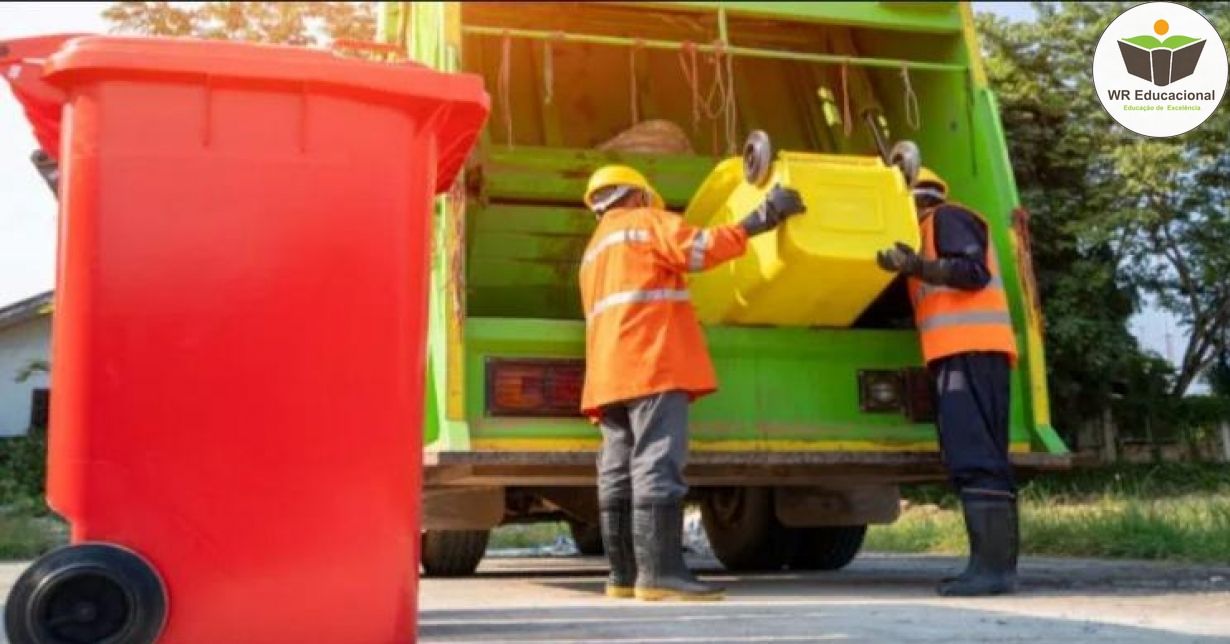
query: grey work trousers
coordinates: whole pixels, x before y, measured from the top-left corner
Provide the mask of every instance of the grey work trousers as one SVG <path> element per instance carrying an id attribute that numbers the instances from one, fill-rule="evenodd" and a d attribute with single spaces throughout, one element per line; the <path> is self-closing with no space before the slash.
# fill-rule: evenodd
<path id="1" fill-rule="evenodd" d="M 638 504 L 681 501 L 688 489 L 682 477 L 688 449 L 687 426 L 689 395 L 681 391 L 668 391 L 603 406 L 600 422 L 603 441 L 598 458 L 598 496 L 602 505 L 622 500 L 631 500 Z"/>

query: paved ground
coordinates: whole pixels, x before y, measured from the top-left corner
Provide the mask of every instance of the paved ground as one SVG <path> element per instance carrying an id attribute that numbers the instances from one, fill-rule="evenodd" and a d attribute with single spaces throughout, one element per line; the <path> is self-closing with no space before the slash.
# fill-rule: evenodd
<path id="1" fill-rule="evenodd" d="M 420 640 L 424 642 L 640 642 L 675 643 L 848 641 L 853 642 L 1230 642 L 1230 567 L 1169 566 L 1143 563 L 1029 558 L 1022 565 L 1024 593 L 1013 597 L 959 600 L 941 599 L 932 594 L 933 580 L 959 566 L 955 557 L 863 555 L 847 569 L 836 573 L 727 575 L 710 560 L 692 563 L 729 587 L 729 600 L 715 604 L 650 603 L 602 598 L 603 560 L 594 558 L 491 558 L 472 579 L 424 579 L 421 588 Z M 4 595 L 25 564 L 0 564 L 0 593 Z"/>
<path id="2" fill-rule="evenodd" d="M 810 641 L 925 642 L 1037 641 L 1050 642 L 1230 642 L 1230 567 L 1180 567 L 1139 563 L 1030 558 L 1022 565 L 1024 592 L 1014 597 L 956 600 L 937 598 L 932 590 L 934 580 L 958 566 L 956 558 L 877 555 L 863 555 L 843 572 L 730 576 L 710 562 L 695 562 L 730 588 L 728 601 L 718 604 L 653 604 L 600 597 L 604 563 L 599 558 L 489 559 L 474 579 L 424 579 L 421 588 L 420 638 L 425 642 L 497 641 L 614 642 L 799 642 Z"/>

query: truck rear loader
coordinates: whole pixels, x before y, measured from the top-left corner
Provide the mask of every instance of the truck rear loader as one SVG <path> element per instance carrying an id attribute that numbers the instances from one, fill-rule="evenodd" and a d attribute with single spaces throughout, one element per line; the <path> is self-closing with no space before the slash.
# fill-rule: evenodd
<path id="1" fill-rule="evenodd" d="M 1027 217 L 1016 192 L 994 95 L 987 86 L 968 3 L 914 2 L 409 3 L 383 4 L 379 36 L 415 60 L 442 70 L 480 73 L 493 97 L 493 114 L 461 178 L 435 208 L 424 458 L 423 565 L 426 575 L 465 575 L 476 570 L 492 528 L 507 523 L 566 519 L 582 552 L 601 552 L 596 527 L 595 462 L 600 430 L 578 415 L 586 331 L 576 282 L 579 263 L 596 221 L 580 201 L 589 173 L 608 163 L 626 163 L 646 173 L 672 209 L 704 223 L 714 175 L 753 129 L 766 130 L 781 156 L 819 154 L 830 161 L 880 171 L 875 134 L 918 142 L 925 164 L 947 179 L 953 198 L 985 215 L 1001 266 L 1021 358 L 1012 373 L 1011 454 L 1023 474 L 1068 466 L 1067 450 L 1052 427 L 1048 406 L 1040 315 L 1030 262 Z M 857 555 L 867 525 L 892 522 L 899 514 L 899 484 L 944 479 L 936 438 L 932 395 L 903 283 L 884 277 L 883 283 L 852 285 L 857 308 L 847 317 L 781 313 L 784 300 L 738 309 L 698 303 L 722 389 L 693 405 L 687 477 L 716 556 L 728 569 L 837 569 Z M 847 256 L 872 262 L 870 237 L 887 233 L 849 213 Z M 878 203 L 882 192 L 859 183 L 847 189 L 852 203 Z M 830 283 L 847 279 L 840 271 L 817 269 L 807 280 Z M 806 218 L 839 211 L 831 201 L 810 204 Z M 693 282 L 694 300 L 716 283 L 707 274 Z"/>

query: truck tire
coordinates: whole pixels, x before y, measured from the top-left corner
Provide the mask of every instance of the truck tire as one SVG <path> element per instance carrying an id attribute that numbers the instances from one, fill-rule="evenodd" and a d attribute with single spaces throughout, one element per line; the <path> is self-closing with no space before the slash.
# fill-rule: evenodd
<path id="1" fill-rule="evenodd" d="M 605 552 L 601 534 L 600 526 L 594 523 L 584 523 L 570 519 L 568 523 L 573 540 L 579 553 L 586 556 L 600 556 Z"/>
<path id="2" fill-rule="evenodd" d="M 749 487 L 745 488 L 716 488 L 705 496 L 701 506 L 702 521 L 715 557 L 730 571 L 780 571 L 785 564 L 791 550 L 787 541 L 792 535 L 781 529 L 775 516 L 772 490 L 768 488 Z"/>
<path id="3" fill-rule="evenodd" d="M 795 570 L 815 570 L 830 571 L 842 569 L 853 560 L 860 550 L 866 533 L 866 525 L 855 526 L 830 526 L 787 529 L 796 534 L 793 539 L 795 548 L 790 561 L 790 567 Z"/>
<path id="4" fill-rule="evenodd" d="M 423 533 L 421 541 L 421 561 L 424 577 L 451 577 L 468 576 L 475 572 L 485 553 L 490 532 L 486 530 L 428 530 Z"/>

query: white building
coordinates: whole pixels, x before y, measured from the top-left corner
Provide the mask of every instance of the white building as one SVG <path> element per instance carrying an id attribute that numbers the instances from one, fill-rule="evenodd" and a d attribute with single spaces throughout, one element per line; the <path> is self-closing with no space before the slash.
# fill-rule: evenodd
<path id="1" fill-rule="evenodd" d="M 48 364 L 51 332 L 51 310 L 52 292 L 46 292 L 0 308 L 0 437 L 25 434 L 31 424 L 46 424 L 48 392 L 48 374 L 42 370 L 34 370 L 22 381 L 21 374 L 30 370 L 30 366 L 35 363 Z"/>

